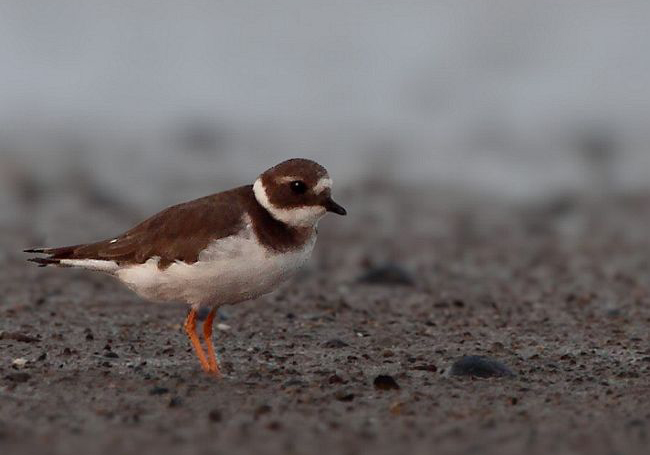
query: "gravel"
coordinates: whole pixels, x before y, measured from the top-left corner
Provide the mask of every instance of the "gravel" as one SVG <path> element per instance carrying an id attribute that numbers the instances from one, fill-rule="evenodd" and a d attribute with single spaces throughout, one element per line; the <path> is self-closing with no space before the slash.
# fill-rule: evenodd
<path id="1" fill-rule="evenodd" d="M 1 227 L 0 320 L 0 339 L 0 446 L 13 455 L 45 453 L 265 454 L 394 453 L 576 454 L 647 453 L 650 418 L 647 402 L 650 390 L 650 195 L 624 195 L 596 202 L 579 200 L 562 212 L 549 212 L 544 203 L 521 206 L 442 191 L 386 189 L 381 204 L 372 204 L 373 193 L 360 190 L 339 198 L 350 211 L 349 217 L 323 220 L 315 255 L 305 272 L 272 295 L 224 309 L 230 330 L 215 332 L 217 350 L 226 376 L 220 382 L 202 373 L 181 327 L 186 307 L 145 303 L 108 277 L 81 271 L 31 268 L 20 252 L 42 233 L 30 224 Z M 417 275 L 417 286 L 368 286 L 356 280 L 377 257 L 389 258 Z M 497 359 L 518 375 L 510 378 L 470 379 L 446 374 L 451 364 L 468 354 Z M 58 232 L 76 228 L 76 220 L 85 220 L 82 241 L 106 237 L 104 219 L 127 228 L 134 220 L 109 218 L 100 208 L 88 206 L 75 219 L 59 217 Z M 20 357 L 28 360 L 18 371 L 11 361 Z M 372 206 L 385 210 L 381 218 L 373 215 Z"/>

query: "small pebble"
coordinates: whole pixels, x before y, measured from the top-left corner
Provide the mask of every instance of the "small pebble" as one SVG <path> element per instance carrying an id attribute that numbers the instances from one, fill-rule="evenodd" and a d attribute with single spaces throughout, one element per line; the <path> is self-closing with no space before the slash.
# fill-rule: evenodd
<path id="1" fill-rule="evenodd" d="M 416 365 L 412 367 L 412 369 L 422 371 L 436 372 L 438 370 L 437 369 L 436 365 L 432 364 L 419 364 L 421 365 Z"/>
<path id="2" fill-rule="evenodd" d="M 11 373 L 5 376 L 5 379 L 18 383 L 22 383 L 27 381 L 29 380 L 31 376 L 27 373 L 22 372 L 18 372 L 16 373 Z"/>
<path id="3" fill-rule="evenodd" d="M 323 347 L 327 348 L 331 348 L 335 349 L 342 348 L 349 346 L 348 344 L 343 341 L 339 339 L 331 339 L 323 344 Z"/>
<path id="4" fill-rule="evenodd" d="M 271 421 L 267 426 L 268 429 L 272 431 L 277 431 L 282 429 L 282 423 L 277 421 Z"/>
<path id="5" fill-rule="evenodd" d="M 228 325 L 224 323 L 218 323 L 216 326 L 217 329 L 221 331 L 227 331 L 231 330 L 231 326 Z"/>
<path id="6" fill-rule="evenodd" d="M 209 420 L 213 422 L 220 422 L 222 419 L 222 415 L 220 411 L 216 409 L 214 409 L 210 411 L 208 415 Z"/>
<path id="7" fill-rule="evenodd" d="M 340 401 L 347 402 L 353 401 L 355 397 L 355 395 L 349 391 L 347 390 L 340 390 L 335 393 L 335 398 Z"/>
<path id="8" fill-rule="evenodd" d="M 12 366 L 14 366 L 18 368 L 22 368 L 23 367 L 27 364 L 28 360 L 25 358 L 17 358 L 12 360 Z"/>
<path id="9" fill-rule="evenodd" d="M 169 404 L 168 406 L 171 408 L 176 408 L 181 406 L 182 405 L 182 401 L 180 397 L 175 396 L 170 399 Z"/>
<path id="10" fill-rule="evenodd" d="M 357 278 L 356 282 L 363 284 L 393 286 L 414 286 L 415 281 L 409 272 L 405 270 L 402 266 L 392 263 L 388 263 L 371 268 Z"/>
<path id="11" fill-rule="evenodd" d="M 471 355 L 469 356 L 465 356 L 457 360 L 452 366 L 449 373 L 452 376 L 469 376 L 481 378 L 500 377 L 511 377 L 515 375 L 507 366 L 493 359 L 482 356 Z"/>
<path id="12" fill-rule="evenodd" d="M 20 342 L 31 343 L 40 342 L 39 338 L 34 337 L 17 332 L 12 332 L 0 331 L 0 340 L 11 340 Z"/>
<path id="13" fill-rule="evenodd" d="M 159 387 L 157 386 L 153 388 L 149 391 L 150 396 L 151 395 L 161 395 L 169 393 L 169 389 L 164 387 Z"/>
<path id="14" fill-rule="evenodd" d="M 391 414 L 396 415 L 401 415 L 403 411 L 404 407 L 404 403 L 402 402 L 395 402 L 390 405 L 389 410 Z"/>
<path id="15" fill-rule="evenodd" d="M 270 413 L 272 410 L 271 406 L 264 404 L 265 405 L 261 405 L 255 410 L 254 415 L 255 413 L 255 418 L 258 419 L 262 415 Z"/>
<path id="16" fill-rule="evenodd" d="M 298 387 L 303 387 L 308 386 L 306 382 L 298 378 L 294 378 L 285 382 L 282 387 L 285 389 L 287 388 Z"/>
<path id="17" fill-rule="evenodd" d="M 393 377 L 389 375 L 379 375 L 373 380 L 374 389 L 387 391 L 388 390 L 396 390 L 400 389 L 400 387 Z"/>
<path id="18" fill-rule="evenodd" d="M 332 374 L 328 379 L 329 384 L 343 384 L 348 381 L 346 381 L 338 375 L 336 374 Z"/>

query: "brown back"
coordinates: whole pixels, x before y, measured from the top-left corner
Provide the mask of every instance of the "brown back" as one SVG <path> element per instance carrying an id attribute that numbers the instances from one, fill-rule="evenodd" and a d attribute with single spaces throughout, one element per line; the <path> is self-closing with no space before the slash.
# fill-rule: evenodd
<path id="1" fill-rule="evenodd" d="M 255 199 L 251 184 L 170 207 L 153 216 L 116 238 L 95 243 L 43 250 L 42 252 L 51 255 L 47 260 L 75 259 L 93 259 L 114 261 L 121 265 L 144 263 L 152 257 L 160 257 L 159 268 L 165 268 L 176 261 L 191 263 L 196 262 L 200 253 L 212 241 L 235 234 L 243 228 L 244 216 L 246 212 L 252 220 L 253 228 L 261 243 L 277 251 L 286 251 L 301 246 L 310 236 L 314 229 L 296 229 L 274 219 Z"/>

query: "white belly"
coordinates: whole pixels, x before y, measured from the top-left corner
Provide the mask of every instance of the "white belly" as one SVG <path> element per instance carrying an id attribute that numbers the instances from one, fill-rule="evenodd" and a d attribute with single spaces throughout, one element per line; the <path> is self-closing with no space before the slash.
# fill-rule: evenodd
<path id="1" fill-rule="evenodd" d="M 157 301 L 178 301 L 197 306 L 201 305 L 212 306 L 231 304 L 254 298 L 271 291 L 298 271 L 310 257 L 316 238 L 315 233 L 302 249 L 286 253 L 277 253 L 260 244 L 250 228 L 239 234 L 215 241 L 202 251 L 197 262 L 191 264 L 177 262 L 162 270 L 158 266 L 159 258 L 153 258 L 142 264 L 125 267 L 117 271 L 115 275 L 130 288 L 146 299 Z"/>

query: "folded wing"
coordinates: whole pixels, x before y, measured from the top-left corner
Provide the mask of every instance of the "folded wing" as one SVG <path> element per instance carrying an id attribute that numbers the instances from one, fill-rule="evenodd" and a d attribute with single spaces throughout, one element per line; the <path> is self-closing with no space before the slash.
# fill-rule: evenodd
<path id="1" fill-rule="evenodd" d="M 168 208 L 146 220 L 118 237 L 94 243 L 54 248 L 37 248 L 25 250 L 26 253 L 41 254 L 48 257 L 35 257 L 27 259 L 43 267 L 51 265 L 59 266 L 82 267 L 96 270 L 111 271 L 128 264 L 141 264 L 154 257 L 159 258 L 158 266 L 164 268 L 177 261 L 192 263 L 197 261 L 199 254 L 211 241 L 235 234 L 240 230 L 247 198 L 252 190 L 248 187 L 243 187 L 209 196 Z"/>

